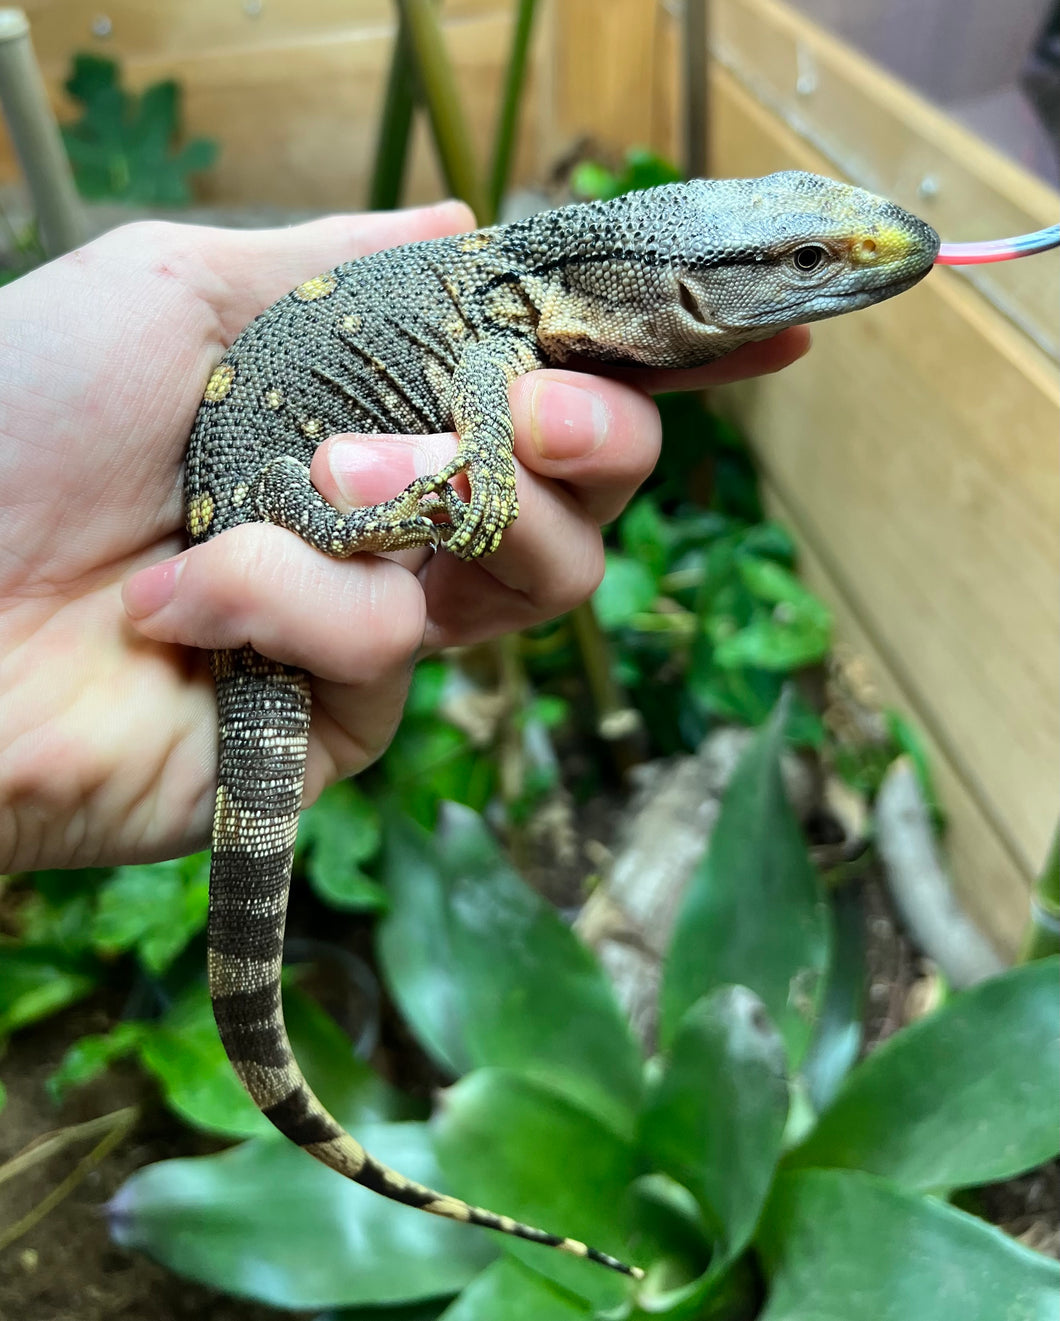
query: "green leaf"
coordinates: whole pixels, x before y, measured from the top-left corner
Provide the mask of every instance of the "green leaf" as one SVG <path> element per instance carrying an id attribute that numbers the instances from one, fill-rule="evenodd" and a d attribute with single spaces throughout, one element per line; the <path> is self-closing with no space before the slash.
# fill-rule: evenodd
<path id="1" fill-rule="evenodd" d="M 50 949 L 0 947 L 0 1039 L 13 1031 L 50 1015 L 87 995 L 96 984 L 96 979 L 86 973 L 68 970 Z"/>
<path id="2" fill-rule="evenodd" d="M 807 1170 L 779 1177 L 759 1231 L 759 1246 L 771 1284 L 770 1298 L 759 1321 L 851 1321 L 855 1317 L 873 1321 L 1055 1321 L 1060 1305 L 1060 1267 L 1019 1245 L 999 1230 L 938 1201 L 905 1193 L 868 1175 L 844 1171 Z"/>
<path id="3" fill-rule="evenodd" d="M 165 970 L 194 934 L 204 927 L 207 915 L 209 862 L 207 852 L 192 857 L 153 864 L 120 867 L 101 887 L 95 914 L 91 924 L 91 937 L 94 948 L 103 955 L 110 955 L 135 948 L 141 962 L 149 972 L 158 973 Z"/>
<path id="4" fill-rule="evenodd" d="M 660 1005 L 660 1029 L 663 1042 L 673 1041 L 681 1017 L 695 1001 L 720 985 L 745 984 L 759 996 L 784 1039 L 793 1069 L 805 1053 L 813 1029 L 829 959 L 830 923 L 818 876 L 808 858 L 799 827 L 783 789 L 779 761 L 785 714 L 782 703 L 745 753 L 729 785 L 706 854 L 693 875 L 681 907 L 665 966 Z"/>
<path id="5" fill-rule="evenodd" d="M 807 1088 L 809 1101 L 816 1112 L 823 1110 L 833 1101 L 844 1079 L 858 1058 L 862 1044 L 867 974 L 865 952 L 865 914 L 860 892 L 850 887 L 842 887 L 832 895 L 832 909 L 835 927 L 834 956 L 814 1036 L 802 1068 L 802 1076 Z"/>
<path id="6" fill-rule="evenodd" d="M 382 911 L 387 904 L 385 890 L 361 871 L 361 866 L 378 852 L 381 836 L 378 810 L 373 803 L 352 781 L 343 781 L 326 790 L 312 807 L 303 813 L 300 823 L 297 854 L 315 891 L 326 903 L 346 911 Z"/>
<path id="7" fill-rule="evenodd" d="M 216 1156 L 160 1162 L 138 1172 L 124 1184 L 108 1207 L 112 1235 L 120 1245 L 145 1251 L 176 1272 L 225 1291 L 289 1309 L 403 1303 L 450 1296 L 467 1284 L 491 1259 L 496 1251 L 487 1234 L 385 1199 L 324 1167 L 288 1141 L 254 1140 Z M 406 1176 L 438 1188 L 440 1179 L 424 1124 L 367 1124 L 357 1135 L 373 1155 Z"/>
<path id="8" fill-rule="evenodd" d="M 727 669 L 749 666 L 772 671 L 786 672 L 820 660 L 830 650 L 832 619 L 828 608 L 791 573 L 773 560 L 742 554 L 736 562 L 743 584 L 756 600 L 773 607 L 768 614 L 758 614 L 738 631 L 715 639 L 715 663 Z"/>
<path id="9" fill-rule="evenodd" d="M 612 630 L 628 626 L 637 614 L 650 608 L 654 602 L 657 594 L 656 578 L 646 565 L 625 556 L 607 551 L 605 576 L 592 599 L 593 607 L 602 628 Z"/>
<path id="10" fill-rule="evenodd" d="M 915 1189 L 963 1187 L 1008 1178 L 1055 1156 L 1060 1148 L 1056 1120 L 1060 1105 L 1060 1002 L 1057 995 L 1060 958 L 1019 967 L 953 997 L 941 1009 L 889 1038 L 850 1075 L 841 1094 L 807 1139 L 788 1159 L 791 1165 L 859 1168 L 885 1175 L 904 1187 Z"/>
<path id="11" fill-rule="evenodd" d="M 646 566 L 656 583 L 665 570 L 670 545 L 673 538 L 670 523 L 662 517 L 653 498 L 643 494 L 633 501 L 622 516 L 619 525 L 619 537 L 624 551 L 630 559 Z"/>
<path id="12" fill-rule="evenodd" d="M 435 1128 L 435 1149 L 452 1187 L 463 1198 L 547 1231 L 574 1238 L 629 1261 L 623 1221 L 627 1190 L 634 1173 L 633 1148 L 589 1113 L 540 1083 L 506 1070 L 482 1069 L 472 1073 L 447 1092 Z M 502 1236 L 497 1245 L 561 1287 L 597 1306 L 613 1306 L 628 1294 L 629 1285 L 622 1277 L 597 1265 L 521 1239 Z"/>
<path id="13" fill-rule="evenodd" d="M 754 618 L 745 626 L 716 640 L 713 653 L 715 663 L 724 670 L 751 667 L 773 672 L 788 673 L 821 660 L 829 651 L 831 640 L 830 627 L 823 627 L 816 621 L 798 617 L 790 618 L 773 614 Z"/>
<path id="14" fill-rule="evenodd" d="M 694 1193 L 709 1222 L 719 1229 L 722 1245 L 711 1264 L 714 1274 L 739 1254 L 751 1239 L 778 1161 L 788 1108 L 785 1048 L 761 1001 L 744 987 L 721 987 L 693 1004 L 678 1025 L 667 1064 L 643 1115 L 641 1141 L 649 1160 Z"/>
<path id="15" fill-rule="evenodd" d="M 141 1062 L 157 1077 L 169 1106 L 192 1126 L 224 1137 L 274 1136 L 275 1131 L 246 1094 L 224 1052 L 217 1032 L 206 988 L 200 986 L 187 993 L 143 1040 Z M 284 988 L 285 1017 L 295 1056 L 314 1090 L 339 1121 L 348 1125 L 404 1115 L 408 1111 L 399 1097 L 365 1063 L 354 1056 L 350 1039 L 318 1005 L 296 989 Z"/>
<path id="16" fill-rule="evenodd" d="M 585 1304 L 517 1261 L 506 1257 L 492 1264 L 470 1284 L 442 1315 L 441 1321 L 568 1321 L 580 1317 L 588 1317 L 591 1313 Z"/>
<path id="17" fill-rule="evenodd" d="M 551 907 L 526 885 L 503 856 L 482 820 L 466 809 L 447 804 L 433 838 L 397 815 L 389 820 L 384 868 L 392 906 L 378 933 L 380 955 L 390 990 L 422 1043 L 454 1074 L 478 1066 L 508 1067 L 540 1079 L 592 1111 L 619 1132 L 631 1134 L 641 1089 L 641 1065 L 637 1047 L 601 967 Z"/>
<path id="18" fill-rule="evenodd" d="M 103 1073 L 110 1064 L 136 1051 L 150 1028 L 142 1022 L 132 1020 L 117 1024 L 108 1034 L 88 1034 L 80 1038 L 67 1049 L 59 1065 L 47 1079 L 47 1090 L 54 1101 L 59 1102 L 70 1089 L 85 1085 Z"/>
<path id="19" fill-rule="evenodd" d="M 388 785 L 407 813 L 426 828 L 433 823 L 440 800 L 460 802 L 477 810 L 483 810 L 494 794 L 497 774 L 494 758 L 473 747 L 466 733 L 435 717 L 405 717 L 381 764 Z"/>

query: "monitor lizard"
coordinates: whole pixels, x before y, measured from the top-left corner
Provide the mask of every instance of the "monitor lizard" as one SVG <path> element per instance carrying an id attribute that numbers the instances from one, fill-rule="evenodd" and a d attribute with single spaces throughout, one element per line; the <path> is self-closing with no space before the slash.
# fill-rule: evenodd
<path id="1" fill-rule="evenodd" d="M 186 464 L 186 524 L 193 544 L 250 520 L 281 525 L 332 557 L 433 545 L 468 560 L 492 553 L 518 512 L 508 385 L 517 375 L 570 358 L 665 368 L 693 367 L 787 327 L 868 306 L 911 287 L 931 269 L 939 238 L 929 226 L 885 199 L 818 176 L 789 170 L 759 179 L 697 180 L 541 213 L 515 223 L 389 249 L 346 263 L 302 283 L 244 329 L 209 377 L 190 439 Z M 541 1231 L 410 1181 L 373 1159 L 329 1114 L 309 1089 L 292 1055 L 282 1017 L 280 979 L 285 916 L 303 783 L 310 712 L 309 677 L 244 647 L 211 655 L 219 706 L 219 759 L 208 921 L 209 986 L 218 1028 L 228 1056 L 254 1102 L 282 1133 L 326 1165 L 380 1194 L 422 1210 L 547 1244 L 635 1276 L 640 1271 L 577 1241 Z M 338 432 L 427 434 L 452 430 L 460 437 L 455 460 L 385 503 L 343 514 L 325 501 L 310 483 L 309 462 L 318 443 Z M 471 492 L 465 502 L 450 483 L 463 472 Z"/>

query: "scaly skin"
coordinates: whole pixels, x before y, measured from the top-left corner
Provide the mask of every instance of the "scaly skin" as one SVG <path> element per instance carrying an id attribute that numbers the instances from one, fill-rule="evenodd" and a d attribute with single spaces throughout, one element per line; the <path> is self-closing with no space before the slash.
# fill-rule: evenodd
<path id="1" fill-rule="evenodd" d="M 927 225 L 887 201 L 817 176 L 788 171 L 757 180 L 697 181 L 544 213 L 511 225 L 382 251 L 311 279 L 272 306 L 243 331 L 209 377 L 187 454 L 186 517 L 192 542 L 202 541 L 244 521 L 276 522 L 331 556 L 436 544 L 467 560 L 491 553 L 517 512 L 508 385 L 517 375 L 576 355 L 602 361 L 664 367 L 692 367 L 787 327 L 873 304 L 912 286 L 931 269 L 939 239 Z M 389 1198 L 437 1214 L 544 1243 L 633 1275 L 640 1273 L 608 1255 L 414 1184 L 376 1161 L 329 1115 L 307 1086 L 289 1048 L 279 999 L 282 946 L 293 850 L 302 795 L 310 706 L 308 678 L 247 648 L 212 655 L 220 712 L 220 765 L 214 828 L 208 937 L 210 989 L 221 1038 L 236 1071 L 255 1102 L 282 1133 L 330 1167 Z M 426 434 L 450 430 L 460 433 L 457 459 L 387 503 L 340 515 L 309 483 L 309 462 L 320 441 L 337 432 Z M 463 471 L 471 496 L 465 505 L 449 483 Z"/>

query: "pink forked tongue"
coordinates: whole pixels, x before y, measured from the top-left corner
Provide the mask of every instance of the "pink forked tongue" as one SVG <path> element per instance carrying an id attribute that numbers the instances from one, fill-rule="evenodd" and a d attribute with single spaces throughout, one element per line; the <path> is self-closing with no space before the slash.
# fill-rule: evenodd
<path id="1" fill-rule="evenodd" d="M 1011 238 L 991 241 L 941 244 L 934 264 L 955 265 L 970 265 L 1004 261 L 1034 254 L 1060 246 L 1060 225 L 1054 225 L 1036 232 Z"/>

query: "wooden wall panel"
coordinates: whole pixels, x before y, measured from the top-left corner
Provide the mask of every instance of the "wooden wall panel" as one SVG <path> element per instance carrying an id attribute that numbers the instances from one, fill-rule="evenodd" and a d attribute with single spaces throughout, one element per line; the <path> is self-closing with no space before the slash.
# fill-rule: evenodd
<path id="1" fill-rule="evenodd" d="M 60 114 L 70 114 L 60 88 L 73 51 L 87 49 L 122 59 L 127 84 L 134 90 L 160 78 L 175 77 L 184 87 L 187 132 L 217 138 L 223 147 L 217 167 L 202 181 L 201 196 L 206 202 L 267 203 L 304 209 L 355 209 L 364 203 L 394 31 L 392 0 L 268 0 L 255 18 L 236 0 L 124 0 L 106 7 L 77 0 L 28 0 L 35 46 Z M 510 0 L 445 0 L 446 41 L 455 64 L 480 160 L 487 160 L 510 36 L 513 7 Z M 410 164 L 408 201 L 432 201 L 445 192 L 426 134 L 419 132 Z M 515 165 L 516 179 L 533 180 L 541 173 L 532 73 Z M 5 136 L 0 132 L 0 180 L 18 176 Z M 101 11 L 107 13 L 112 29 L 106 39 L 92 37 L 92 23 Z"/>
<path id="2" fill-rule="evenodd" d="M 834 170 L 913 209 L 951 242 L 1025 233 L 1057 222 L 1058 194 L 966 130 L 895 79 L 776 0 L 711 0 L 713 56 L 745 85 L 759 103 L 822 152 Z M 1060 259 L 966 268 L 956 276 L 976 287 L 1055 357 L 1060 357 Z"/>
<path id="3" fill-rule="evenodd" d="M 1060 394 L 1050 360 L 953 272 L 939 270 L 914 291 L 886 304 L 816 327 L 814 352 L 782 375 L 718 392 L 719 401 L 751 436 L 772 490 L 798 536 L 811 577 L 837 610 L 841 634 L 867 651 L 877 673 L 933 741 L 950 817 L 955 878 L 971 910 L 1000 944 L 1011 951 L 1023 916 L 1027 881 L 1043 859 L 1056 814 L 1060 656 L 1060 506 L 1056 436 Z M 804 168 L 837 175 L 836 166 L 762 105 L 726 69 L 716 68 L 712 80 L 713 152 L 719 174 L 757 174 L 780 168 Z"/>
<path id="4" fill-rule="evenodd" d="M 588 140 L 595 149 L 618 158 L 630 146 L 648 146 L 675 160 L 680 156 L 678 50 L 679 22 L 669 6 L 650 0 L 555 0 L 548 6 L 547 79 L 542 128 L 547 156 L 560 156 L 580 141 Z"/>

